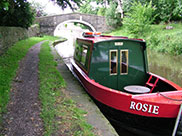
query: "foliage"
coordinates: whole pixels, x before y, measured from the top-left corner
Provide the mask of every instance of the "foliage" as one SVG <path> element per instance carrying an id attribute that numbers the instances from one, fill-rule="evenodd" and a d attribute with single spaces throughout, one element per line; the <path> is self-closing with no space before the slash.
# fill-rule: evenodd
<path id="1" fill-rule="evenodd" d="M 91 0 L 94 1 L 98 4 L 105 5 L 106 8 L 106 5 L 110 3 L 111 2 L 113 2 L 113 0 Z"/>
<path id="2" fill-rule="evenodd" d="M 181 37 L 182 35 L 182 31 L 178 31 L 180 32 L 170 33 L 172 34 L 165 33 L 167 34 L 162 34 L 162 35 L 156 32 L 151 33 L 149 37 L 148 35 L 146 38 L 146 40 L 150 48 L 151 49 L 152 49 L 158 52 L 167 53 L 173 55 L 181 55 L 182 53 L 182 41 Z"/>
<path id="3" fill-rule="evenodd" d="M 135 1 L 133 0 L 124 0 L 123 3 L 123 7 L 124 13 L 125 13 L 129 12 L 130 8 L 131 7 L 133 2 Z"/>
<path id="4" fill-rule="evenodd" d="M 104 7 L 100 8 L 99 7 L 97 14 L 97 15 L 101 16 L 105 16 L 106 12 L 106 8 Z"/>
<path id="5" fill-rule="evenodd" d="M 96 15 L 98 10 L 99 9 L 95 8 L 91 5 L 91 1 L 89 0 L 84 3 L 82 3 L 78 11 L 82 13 L 91 14 L 95 14 Z"/>
<path id="6" fill-rule="evenodd" d="M 117 28 L 121 26 L 122 25 L 121 20 L 122 22 L 121 17 L 121 15 L 120 14 L 116 12 L 117 4 L 115 3 L 111 3 L 109 8 L 107 9 L 105 14 L 106 18 L 106 23 L 110 26 L 114 28 Z"/>
<path id="7" fill-rule="evenodd" d="M 157 9 L 155 13 L 158 14 L 157 19 L 156 17 L 157 21 L 156 19 L 157 22 L 161 22 L 161 21 L 169 23 L 169 22 L 173 20 L 173 21 L 177 20 L 182 19 L 182 1 L 180 0 L 157 0 L 159 1 L 155 1 L 155 6 L 156 4 Z"/>
<path id="8" fill-rule="evenodd" d="M 105 16 L 106 11 L 109 6 L 109 3 L 112 3 L 112 2 L 112 0 L 85 0 L 85 2 L 83 2 L 80 6 L 79 10 L 78 11 L 82 13 L 93 14 L 101 16 Z M 113 3 L 117 3 L 115 1 Z"/>
<path id="9" fill-rule="evenodd" d="M 124 18 L 124 22 L 123 22 L 128 32 L 129 33 L 134 35 L 135 37 L 143 35 L 143 33 L 149 29 L 150 28 L 150 24 L 153 22 L 154 18 L 153 16 L 152 18 L 153 13 L 155 10 L 154 6 L 153 8 L 151 2 L 147 4 L 143 4 L 140 2 L 134 2 L 130 8 L 130 11 L 127 13 L 125 14 L 128 15 Z"/>
<path id="10" fill-rule="evenodd" d="M 5 7 L 4 6 L 0 6 L 5 8 L 1 8 L 0 16 L 1 20 L 0 22 L 0 26 L 13 26 L 27 28 L 32 24 L 34 19 L 34 15 L 31 8 L 29 3 L 25 0 L 10 0 L 7 2 L 1 2 L 0 4 L 4 3 Z"/>
<path id="11" fill-rule="evenodd" d="M 67 4 L 72 10 L 75 10 L 76 6 L 75 8 L 75 3 L 79 8 L 81 4 L 84 0 L 50 0 L 56 3 L 63 9 L 67 8 Z"/>
<path id="12" fill-rule="evenodd" d="M 180 23 L 174 23 L 170 24 L 167 25 L 165 24 L 155 25 L 151 25 L 151 29 L 148 30 L 143 33 L 143 35 L 140 35 L 139 39 L 140 38 L 144 38 L 142 39 L 146 40 L 147 46 L 149 48 L 152 50 L 156 50 L 154 51 L 159 52 L 170 54 L 175 56 L 177 55 L 181 55 L 182 53 L 182 38 L 181 40 L 182 34 L 182 24 Z M 126 27 L 122 27 L 118 29 L 109 33 L 109 35 L 126 36 L 133 38 L 128 32 L 127 34 Z M 166 25 L 167 27 L 169 25 L 173 27 L 173 29 L 166 29 Z"/>
<path id="13" fill-rule="evenodd" d="M 153 15 L 155 18 L 155 23 L 165 22 L 168 23 L 172 21 L 174 21 L 181 20 L 182 18 L 182 1 L 180 0 L 124 0 L 124 1 L 123 5 L 124 3 L 123 9 L 124 7 L 124 12 L 127 13 L 132 5 L 133 2 L 141 2 L 142 4 L 146 4 L 152 2 L 152 5 L 155 6 L 156 9 L 154 13 L 153 11 Z"/>
<path id="14" fill-rule="evenodd" d="M 31 4 L 32 9 L 36 17 L 45 16 L 48 14 L 45 12 L 45 6 L 42 6 L 40 3 L 33 1 Z"/>
<path id="15" fill-rule="evenodd" d="M 9 3 L 5 0 L 1 0 L 0 3 L 0 11 L 4 10 L 8 10 Z"/>

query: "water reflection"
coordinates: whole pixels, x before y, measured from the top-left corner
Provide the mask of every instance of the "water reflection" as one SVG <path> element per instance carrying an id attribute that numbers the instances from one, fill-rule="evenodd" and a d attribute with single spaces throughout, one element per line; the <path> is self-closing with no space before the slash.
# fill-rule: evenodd
<path id="1" fill-rule="evenodd" d="M 173 56 L 165 54 L 157 53 L 153 51 L 148 50 L 148 55 L 149 71 L 151 72 L 161 76 L 167 79 L 172 81 L 180 86 L 182 86 L 182 56 Z"/>

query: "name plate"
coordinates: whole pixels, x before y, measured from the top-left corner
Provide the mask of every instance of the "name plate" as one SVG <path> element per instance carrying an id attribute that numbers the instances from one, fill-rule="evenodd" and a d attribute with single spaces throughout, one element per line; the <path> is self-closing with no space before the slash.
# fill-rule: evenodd
<path id="1" fill-rule="evenodd" d="M 115 42 L 115 46 L 123 46 L 123 42 Z"/>

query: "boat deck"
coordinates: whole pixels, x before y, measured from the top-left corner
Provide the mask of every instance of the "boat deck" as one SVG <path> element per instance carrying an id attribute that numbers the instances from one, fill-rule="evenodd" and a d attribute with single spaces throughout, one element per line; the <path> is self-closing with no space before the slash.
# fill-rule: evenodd
<path id="1" fill-rule="evenodd" d="M 152 102 L 156 102 L 157 104 L 157 102 L 169 104 L 181 104 L 182 102 L 182 89 L 181 91 L 165 92 L 160 92 L 148 94 L 142 95 L 133 95 L 132 98 L 133 98 L 145 101 Z"/>

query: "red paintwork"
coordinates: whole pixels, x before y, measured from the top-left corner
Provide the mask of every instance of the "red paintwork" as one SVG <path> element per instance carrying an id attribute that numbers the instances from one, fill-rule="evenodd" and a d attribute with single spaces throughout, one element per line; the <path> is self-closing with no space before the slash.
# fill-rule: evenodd
<path id="1" fill-rule="evenodd" d="M 159 76 L 153 74 L 151 75 L 156 76 L 161 80 L 171 85 L 179 91 L 167 92 L 161 92 L 161 94 L 157 93 L 153 93 L 137 95 L 134 95 L 111 89 L 101 85 L 88 77 L 86 73 L 85 74 L 81 68 L 73 61 L 75 60 L 71 60 L 73 71 L 77 75 L 85 89 L 87 90 L 87 92 L 97 100 L 102 103 L 113 108 L 126 112 L 143 116 L 151 117 L 168 118 L 176 118 L 179 110 L 179 107 L 182 102 L 182 101 L 174 101 L 166 98 L 161 95 L 163 95 L 175 99 L 182 99 L 182 88 L 178 86 L 172 82 Z M 136 110 L 130 109 L 131 103 L 132 102 L 138 103 L 143 105 L 145 105 L 143 104 L 159 106 L 158 113 L 159 114 L 153 114 L 148 112 L 144 112 L 141 110 Z"/>
<path id="2" fill-rule="evenodd" d="M 116 36 L 112 36 L 102 35 L 100 36 L 96 37 L 98 36 L 93 37 L 89 37 L 85 38 L 86 41 L 91 40 L 89 41 L 93 41 L 93 43 L 99 42 L 102 41 L 112 40 L 121 39 L 128 39 L 128 37 Z M 129 40 L 141 41 L 145 41 L 142 39 L 131 39 Z M 83 39 L 84 41 L 84 38 Z"/>

